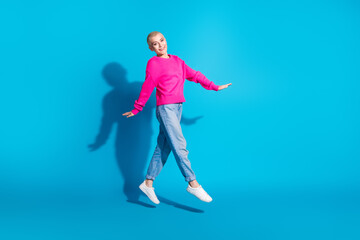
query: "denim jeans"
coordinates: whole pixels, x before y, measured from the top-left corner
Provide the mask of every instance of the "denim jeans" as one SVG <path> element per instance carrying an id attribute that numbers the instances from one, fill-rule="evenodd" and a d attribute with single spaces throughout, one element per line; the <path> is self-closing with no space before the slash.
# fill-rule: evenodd
<path id="1" fill-rule="evenodd" d="M 188 151 L 186 148 L 186 142 L 181 129 L 180 123 L 182 112 L 182 103 L 176 103 L 174 104 L 170 104 L 160 105 L 156 107 L 156 116 L 160 124 L 159 133 L 157 140 L 157 144 L 147 171 L 146 178 L 154 180 L 158 175 L 162 169 L 166 162 L 171 151 L 172 151 L 176 160 L 178 166 L 182 174 L 185 178 L 185 181 L 189 182 L 196 179 L 194 172 L 191 168 L 191 164 L 188 158 Z"/>

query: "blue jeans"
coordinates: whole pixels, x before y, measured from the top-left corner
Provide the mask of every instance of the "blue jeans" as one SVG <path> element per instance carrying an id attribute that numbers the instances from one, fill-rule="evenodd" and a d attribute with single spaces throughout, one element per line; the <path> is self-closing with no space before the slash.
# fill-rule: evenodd
<path id="1" fill-rule="evenodd" d="M 154 180 L 158 175 L 162 169 L 166 162 L 171 151 L 172 151 L 176 160 L 178 166 L 182 174 L 185 178 L 185 181 L 189 182 L 195 180 L 196 178 L 191 166 L 190 162 L 188 158 L 188 151 L 186 148 L 186 142 L 181 129 L 180 123 L 182 111 L 182 103 L 177 103 L 173 104 L 160 105 L 156 107 L 156 116 L 160 124 L 159 134 L 157 140 L 157 145 L 154 152 L 146 174 L 146 179 L 150 179 Z"/>

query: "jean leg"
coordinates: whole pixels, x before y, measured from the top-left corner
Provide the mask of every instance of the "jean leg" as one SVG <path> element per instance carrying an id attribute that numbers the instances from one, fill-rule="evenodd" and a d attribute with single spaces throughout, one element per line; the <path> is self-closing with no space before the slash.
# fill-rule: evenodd
<path id="1" fill-rule="evenodd" d="M 171 151 L 171 149 L 167 140 L 164 132 L 162 127 L 160 125 L 159 130 L 159 134 L 157 140 L 157 145 L 154 152 L 147 171 L 146 178 L 146 179 L 150 179 L 155 180 L 155 179 L 159 174 L 166 162 Z"/>
<path id="2" fill-rule="evenodd" d="M 165 105 L 161 105 L 159 109 L 159 120 L 160 124 L 164 131 L 166 138 L 168 141 L 175 158 L 178 166 L 182 174 L 187 182 L 192 181 L 196 179 L 195 175 L 191 167 L 191 164 L 188 158 L 188 151 L 186 148 L 186 141 L 183 135 L 180 123 L 182 107 L 182 104 L 167 104 Z"/>

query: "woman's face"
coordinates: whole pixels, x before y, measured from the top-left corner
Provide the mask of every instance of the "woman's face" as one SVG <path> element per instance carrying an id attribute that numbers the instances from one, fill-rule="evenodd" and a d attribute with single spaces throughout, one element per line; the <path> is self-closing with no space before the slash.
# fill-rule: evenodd
<path id="1" fill-rule="evenodd" d="M 162 34 L 158 34 L 150 38 L 151 46 L 149 46 L 149 47 L 151 51 L 155 51 L 157 55 L 163 55 L 167 53 L 167 43 L 165 38 Z"/>

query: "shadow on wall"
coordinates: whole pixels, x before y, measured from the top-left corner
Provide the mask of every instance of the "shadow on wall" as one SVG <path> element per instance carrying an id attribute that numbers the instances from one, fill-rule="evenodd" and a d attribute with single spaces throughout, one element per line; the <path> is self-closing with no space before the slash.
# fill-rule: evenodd
<path id="1" fill-rule="evenodd" d="M 121 115 L 133 109 L 134 104 L 141 90 L 142 82 L 128 82 L 126 75 L 127 71 L 119 63 L 113 62 L 108 64 L 103 68 L 102 75 L 104 79 L 113 89 L 104 96 L 102 103 L 103 116 L 102 117 L 99 132 L 94 143 L 89 145 L 90 150 L 93 151 L 98 149 L 105 144 L 114 126 L 116 132 L 115 141 L 115 157 L 120 171 L 124 180 L 123 190 L 129 201 L 134 201 L 138 200 L 140 193 L 138 187 L 144 179 L 144 170 L 149 156 L 151 138 L 153 133 L 151 120 L 156 104 L 155 95 L 152 94 L 146 105 L 140 113 L 133 117 L 127 118 Z"/>
<path id="2" fill-rule="evenodd" d="M 126 75 L 127 71 L 119 63 L 113 62 L 108 64 L 103 68 L 102 75 L 104 79 L 113 89 L 104 96 L 102 103 L 103 114 L 100 127 L 94 143 L 89 145 L 90 151 L 95 151 L 105 144 L 114 126 L 116 131 L 115 142 L 115 155 L 118 166 L 124 180 L 123 191 L 127 198 L 128 202 L 137 203 L 144 206 L 151 207 L 153 206 L 138 201 L 141 192 L 138 187 L 145 178 L 144 172 L 147 168 L 146 164 L 151 157 L 154 149 L 151 152 L 150 145 L 153 132 L 151 122 L 155 113 L 156 101 L 154 92 L 151 96 L 143 110 L 133 117 L 127 118 L 121 115 L 133 109 L 135 101 L 139 96 L 143 82 L 128 82 Z M 182 117 L 181 123 L 188 125 L 194 124 L 200 117 L 189 119 Z M 185 210 L 194 210 L 189 207 L 181 207 L 182 205 L 163 198 L 164 203 L 169 202 Z M 201 211 L 196 209 L 196 212 Z"/>

